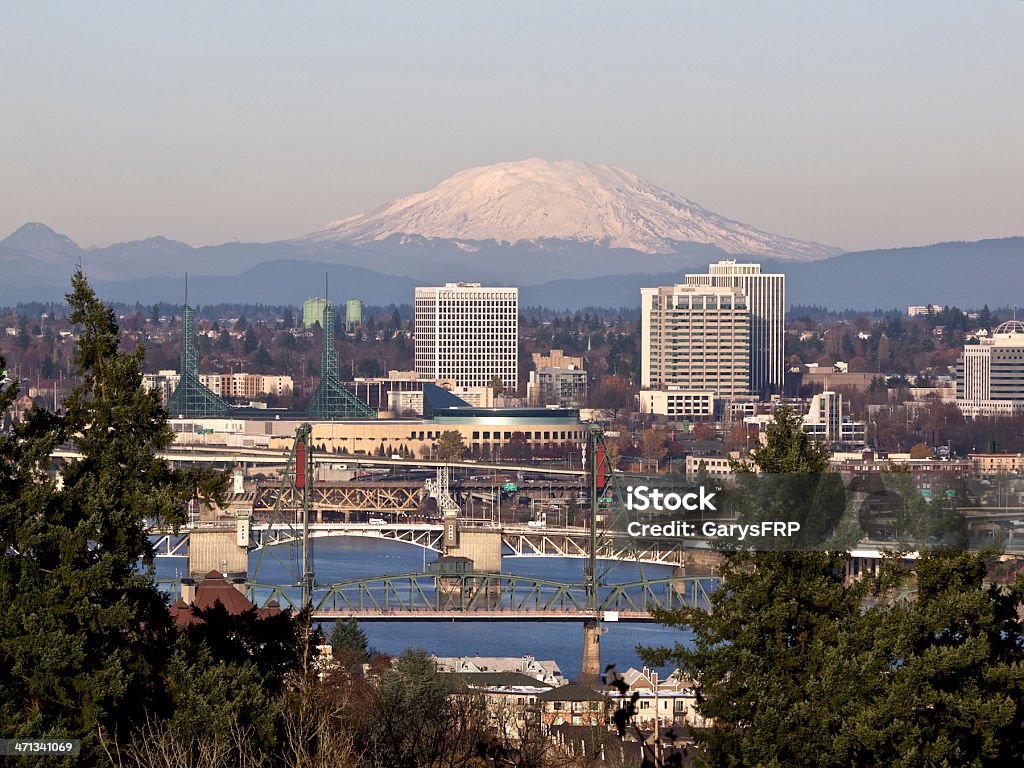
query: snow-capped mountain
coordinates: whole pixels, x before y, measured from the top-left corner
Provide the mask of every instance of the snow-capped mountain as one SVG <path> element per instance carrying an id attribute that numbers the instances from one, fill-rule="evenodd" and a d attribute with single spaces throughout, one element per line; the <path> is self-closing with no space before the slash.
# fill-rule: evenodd
<path id="1" fill-rule="evenodd" d="M 434 189 L 390 202 L 374 211 L 333 222 L 324 229 L 300 240 L 313 243 L 345 242 L 366 244 L 397 236 L 456 241 L 472 251 L 474 242 L 489 241 L 504 244 L 553 240 L 589 243 L 607 248 L 628 249 L 649 254 L 677 253 L 681 243 L 696 243 L 714 246 L 729 254 L 758 255 L 786 260 L 809 261 L 836 255 L 841 249 L 767 233 L 709 211 L 683 197 L 655 186 L 628 171 L 609 165 L 593 165 L 578 161 L 550 161 L 531 159 L 467 169 L 441 182 Z"/>

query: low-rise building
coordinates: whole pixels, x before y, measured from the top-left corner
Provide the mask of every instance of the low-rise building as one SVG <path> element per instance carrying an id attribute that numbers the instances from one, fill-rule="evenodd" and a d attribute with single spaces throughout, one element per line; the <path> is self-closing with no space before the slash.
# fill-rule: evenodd
<path id="1" fill-rule="evenodd" d="M 549 690 L 537 696 L 542 727 L 547 728 L 558 725 L 603 726 L 607 724 L 607 697 L 591 689 L 574 683 Z"/>
<path id="2" fill-rule="evenodd" d="M 283 375 L 268 375 L 239 372 L 223 374 L 199 374 L 200 383 L 218 397 L 245 400 L 258 399 L 266 395 L 285 396 L 293 393 L 293 381 L 291 376 Z M 143 374 L 143 386 L 159 394 L 162 405 L 166 407 L 180 380 L 180 374 L 175 370 L 161 370 L 156 373 Z"/>
<path id="3" fill-rule="evenodd" d="M 540 733 L 540 708 L 539 697 L 551 691 L 553 686 L 518 672 L 449 672 L 439 669 L 447 680 L 451 696 L 467 699 L 477 716 L 483 716 L 489 726 L 497 730 L 510 740 L 521 740 L 527 733 Z"/>
<path id="4" fill-rule="evenodd" d="M 686 480 L 691 482 L 699 476 L 702 470 L 708 477 L 723 480 L 731 480 L 736 476 L 731 463 L 739 459 L 739 452 L 734 452 L 727 456 L 719 455 L 707 455 L 691 454 L 686 456 L 685 463 Z"/>
<path id="5" fill-rule="evenodd" d="M 485 657 L 477 656 L 455 657 L 434 657 L 439 671 L 458 674 L 477 673 L 499 673 L 512 672 L 522 674 L 554 687 L 563 685 L 567 682 L 555 660 L 538 660 L 529 654 L 521 657 Z"/>
<path id="6" fill-rule="evenodd" d="M 1024 472 L 1024 454 L 1007 454 L 973 453 L 968 455 L 968 459 L 971 463 L 974 473 L 981 476 L 994 476 L 1003 474 L 1018 473 Z"/>
<path id="7" fill-rule="evenodd" d="M 713 418 L 715 411 L 715 392 L 703 390 L 688 390 L 669 388 L 662 390 L 641 390 L 639 396 L 640 412 L 663 416 L 675 421 L 705 421 Z"/>
<path id="8" fill-rule="evenodd" d="M 499 456 L 510 444 L 519 444 L 533 450 L 549 450 L 559 447 L 576 450 L 587 438 L 586 426 L 579 420 L 579 412 L 573 409 L 531 408 L 474 408 L 463 405 L 444 408 L 433 408 L 428 417 L 421 419 L 384 419 L 337 421 L 312 421 L 304 416 L 266 409 L 265 415 L 255 416 L 256 412 L 219 418 L 171 418 L 176 442 L 227 445 L 239 447 L 265 447 L 285 450 L 291 447 L 296 430 L 302 423 L 312 423 L 312 442 L 320 450 L 332 453 L 377 455 L 382 447 L 387 455 L 398 453 L 404 448 L 407 453 L 427 458 L 435 454 L 442 433 L 452 431 L 459 433 L 468 452 L 483 457 Z"/>
<path id="9" fill-rule="evenodd" d="M 630 697 L 635 692 L 639 693 L 636 709 L 635 725 L 644 730 L 653 728 L 656 719 L 661 726 L 680 724 L 702 727 L 710 723 L 696 711 L 696 692 L 694 682 L 677 670 L 662 680 L 654 670 L 645 667 L 641 670 L 631 668 L 623 674 L 623 679 L 631 688 L 625 695 L 614 691 L 608 695 L 614 710 L 622 705 L 622 700 Z"/>
<path id="10" fill-rule="evenodd" d="M 560 407 L 581 407 L 586 404 L 588 385 L 588 378 L 583 366 L 583 358 L 565 355 L 561 349 L 555 349 L 548 355 L 533 353 L 534 370 L 530 372 L 527 388 L 527 401 L 532 406 L 556 405 Z"/>

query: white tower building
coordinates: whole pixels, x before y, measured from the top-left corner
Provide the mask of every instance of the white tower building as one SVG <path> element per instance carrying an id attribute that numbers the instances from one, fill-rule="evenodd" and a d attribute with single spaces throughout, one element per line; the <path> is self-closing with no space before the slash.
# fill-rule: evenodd
<path id="1" fill-rule="evenodd" d="M 1024 323 L 1014 320 L 999 325 L 989 338 L 979 339 L 979 343 L 965 345 L 957 370 L 957 395 L 956 404 L 966 417 L 993 417 L 1018 415 L 1024 412 Z"/>
<path id="2" fill-rule="evenodd" d="M 440 287 L 417 287 L 415 293 L 415 371 L 422 378 L 452 380 L 456 386 L 476 387 L 489 385 L 495 376 L 499 377 L 507 389 L 514 391 L 518 388 L 518 289 L 514 287 L 483 287 L 478 283 L 449 283 Z"/>
<path id="3" fill-rule="evenodd" d="M 725 260 L 709 265 L 709 274 L 686 274 L 685 285 L 739 288 L 747 297 L 750 310 L 750 391 L 754 394 L 762 395 L 782 392 L 784 376 L 785 278 L 784 274 L 772 274 L 762 273 L 760 264 L 742 264 L 732 260 Z"/>
<path id="4" fill-rule="evenodd" d="M 750 338 L 750 314 L 746 294 L 734 288 L 676 285 L 641 289 L 642 332 L 641 385 L 646 390 L 674 389 L 713 392 L 722 397 L 749 394 Z"/>

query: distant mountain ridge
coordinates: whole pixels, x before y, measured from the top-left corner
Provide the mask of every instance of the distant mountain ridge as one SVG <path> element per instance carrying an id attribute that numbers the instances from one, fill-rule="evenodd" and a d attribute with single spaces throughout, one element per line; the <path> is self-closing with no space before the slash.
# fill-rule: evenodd
<path id="1" fill-rule="evenodd" d="M 763 270 L 787 274 L 787 302 L 845 309 L 889 308 L 932 303 L 970 307 L 1024 305 L 1024 237 L 839 254 L 819 259 L 821 246 L 762 233 L 704 211 L 690 202 L 647 184 L 634 175 L 610 166 L 528 161 L 466 170 L 425 193 L 398 200 L 372 213 L 351 217 L 304 238 L 270 243 L 231 243 L 197 247 L 160 236 L 87 250 L 41 222 L 27 223 L 0 241 L 0 306 L 26 301 L 62 299 L 78 263 L 106 297 L 129 302 L 180 301 L 185 271 L 189 273 L 191 299 L 202 301 L 297 303 L 319 292 L 324 272 L 329 271 L 333 295 L 382 304 L 411 302 L 414 286 L 465 280 L 521 287 L 521 304 L 572 310 L 587 306 L 636 306 L 642 286 L 670 284 L 723 258 L 762 263 Z M 747 236 L 780 252 L 776 257 L 730 251 Z M 693 233 L 679 224 L 707 226 L 705 242 L 674 240 Z M 439 234 L 494 235 L 493 239 L 473 240 L 434 236 Z M 475 200 L 476 208 L 455 205 L 464 198 Z M 392 230 L 419 227 L 421 234 Z M 592 218 L 576 218 L 585 208 Z"/>
<path id="2" fill-rule="evenodd" d="M 611 165 L 593 165 L 578 161 L 548 161 L 536 158 L 467 169 L 448 178 L 429 190 L 390 202 L 376 210 L 331 223 L 323 230 L 299 239 L 303 243 L 345 242 L 365 244 L 397 237 L 400 246 L 408 237 L 454 241 L 470 254 L 484 243 L 508 244 L 558 242 L 586 243 L 613 249 L 624 249 L 646 254 L 670 254 L 685 251 L 688 244 L 716 246 L 721 252 L 802 261 L 824 258 L 841 253 L 840 249 L 768 233 L 711 212 L 683 197 L 653 185 L 633 173 Z"/>

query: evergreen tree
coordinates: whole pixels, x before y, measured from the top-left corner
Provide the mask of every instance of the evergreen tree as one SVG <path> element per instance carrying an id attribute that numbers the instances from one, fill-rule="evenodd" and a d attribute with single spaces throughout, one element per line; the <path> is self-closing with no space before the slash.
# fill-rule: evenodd
<path id="1" fill-rule="evenodd" d="M 358 621 L 352 616 L 347 619 L 336 621 L 329 637 L 329 644 L 331 645 L 334 656 L 338 657 L 346 652 L 354 652 L 363 658 L 368 658 L 368 642 L 365 633 L 359 625 Z"/>
<path id="2" fill-rule="evenodd" d="M 835 735 L 842 723 L 842 707 L 823 704 L 827 691 L 818 691 L 822 699 L 812 696 L 830 660 L 828 649 L 836 646 L 847 624 L 857 620 L 869 583 L 866 579 L 849 588 L 844 585 L 845 555 L 822 551 L 754 552 L 745 549 L 725 552 L 720 574 L 727 586 L 712 593 L 710 612 L 699 608 L 653 612 L 659 622 L 693 631 L 693 647 L 679 643 L 673 648 L 639 648 L 644 660 L 654 664 L 675 663 L 698 682 L 698 711 L 717 725 L 699 735 L 706 765 L 829 766 Z M 828 452 L 803 432 L 801 418 L 788 407 L 780 407 L 767 428 L 767 443 L 751 453 L 753 462 L 761 473 L 784 480 L 762 487 L 793 496 L 775 500 L 782 508 L 800 500 L 806 486 L 789 482 L 794 475 L 819 476 L 827 471 Z"/>
<path id="3" fill-rule="evenodd" d="M 141 387 L 142 345 L 129 355 L 119 351 L 120 334 L 112 309 L 98 300 L 79 269 L 75 274 L 67 300 L 80 335 L 74 362 L 81 382 L 66 401 L 66 411 L 61 417 L 37 409 L 8 437 L 0 438 L 0 565 L 0 728 L 0 738 L 58 735 L 83 739 L 81 764 L 95 764 L 99 759 L 98 732 L 126 733 L 144 710 L 160 708 L 165 693 L 160 677 L 173 636 L 165 601 L 146 567 L 152 566 L 153 550 L 146 533 L 147 520 L 184 521 L 187 503 L 198 489 L 217 495 L 225 488 L 224 478 L 204 471 L 174 471 L 156 454 L 174 439 L 156 395 Z M 47 473 L 53 448 L 68 441 L 82 456 L 64 465 L 62 489 Z M 13 386 L 0 393 L 0 410 L 13 398 Z"/>
<path id="4" fill-rule="evenodd" d="M 433 660 L 425 651 L 407 650 L 381 676 L 378 688 L 378 707 L 369 726 L 367 751 L 377 756 L 378 765 L 399 768 L 427 768 L 431 766 L 458 763 L 443 761 L 453 741 L 448 727 L 451 704 L 445 682 L 437 670 Z"/>
<path id="5" fill-rule="evenodd" d="M 918 591 L 914 601 L 883 599 L 909 577 L 888 560 L 879 577 L 844 584 L 845 555 L 826 551 L 786 552 L 727 551 L 721 572 L 725 586 L 712 595 L 710 610 L 655 611 L 661 622 L 693 630 L 693 644 L 677 643 L 674 648 L 640 649 L 645 660 L 659 665 L 672 660 L 697 681 L 698 712 L 716 723 L 699 734 L 702 765 L 769 766 L 997 766 L 1021 764 L 1024 747 L 1024 634 L 1019 616 L 1024 604 L 1024 581 L 1006 589 L 984 584 L 985 556 L 958 552 L 947 545 L 963 532 L 943 507 L 930 510 L 906 474 L 899 489 L 908 509 L 893 514 L 915 529 L 914 539 L 936 538 L 945 549 L 922 552 L 914 571 Z M 753 455 L 761 472 L 814 473 L 826 467 L 824 451 L 806 440 L 795 415 L 782 409 L 769 427 L 767 444 Z"/>
<path id="6" fill-rule="evenodd" d="M 851 669 L 860 669 L 858 694 L 862 707 L 845 722 L 836 744 L 850 765 L 909 766 L 1003 766 L 1024 764 L 1024 634 L 1019 616 L 1024 604 L 1024 583 L 1002 588 L 985 584 L 985 555 L 944 550 L 923 551 L 916 565 L 916 599 L 875 608 L 865 614 L 857 642 L 849 642 L 835 652 L 837 666 L 847 659 Z"/>
<path id="7" fill-rule="evenodd" d="M 251 353 L 255 351 L 259 344 L 256 334 L 250 326 L 245 332 L 243 338 L 243 349 L 246 354 Z"/>

